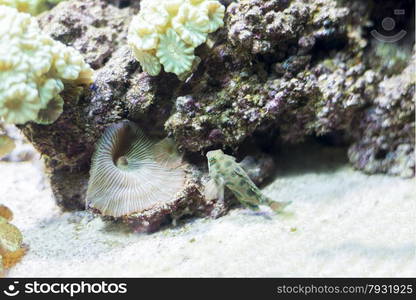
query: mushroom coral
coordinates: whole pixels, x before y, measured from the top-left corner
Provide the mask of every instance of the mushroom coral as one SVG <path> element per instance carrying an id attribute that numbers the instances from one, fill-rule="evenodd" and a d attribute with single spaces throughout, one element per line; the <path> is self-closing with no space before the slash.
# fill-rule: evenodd
<path id="1" fill-rule="evenodd" d="M 172 163 L 160 158 L 161 149 L 166 149 L 166 144 L 153 142 L 146 138 L 141 130 L 135 123 L 128 121 L 122 121 L 107 128 L 96 145 L 96 150 L 93 156 L 87 193 L 86 202 L 87 208 L 93 208 L 108 216 L 119 217 L 143 211 L 152 208 L 157 205 L 168 203 L 174 200 L 177 193 L 181 191 L 185 183 L 185 173 L 181 168 L 168 166 Z"/>
<path id="2" fill-rule="evenodd" d="M 206 41 L 208 34 L 213 32 L 224 25 L 223 21 L 225 10 L 224 6 L 218 1 L 204 0 L 142 0 L 140 13 L 134 17 L 129 27 L 128 39 L 128 43 L 132 49 L 134 55 L 141 65 L 143 70 L 150 75 L 155 76 L 160 74 L 162 64 L 166 72 L 171 72 L 180 76 L 191 70 L 195 58 L 194 53 L 194 49 Z"/>
<path id="3" fill-rule="evenodd" d="M 83 57 L 73 48 L 54 40 L 47 35 L 42 33 L 35 18 L 25 13 L 20 13 L 14 8 L 0 5 L 0 115 L 6 123 L 23 124 L 29 121 L 34 121 L 41 124 L 47 124 L 52 123 L 58 118 L 62 111 L 63 101 L 59 94 L 64 88 L 67 83 L 78 85 L 88 84 L 92 82 L 93 71 L 84 61 Z"/>
<path id="4" fill-rule="evenodd" d="M 18 11 L 23 12 L 29 13 L 33 15 L 36 15 L 42 12 L 47 10 L 54 5 L 55 5 L 60 2 L 66 0 L 0 0 L 0 5 L 4 5 L 12 7 L 17 9 Z"/>

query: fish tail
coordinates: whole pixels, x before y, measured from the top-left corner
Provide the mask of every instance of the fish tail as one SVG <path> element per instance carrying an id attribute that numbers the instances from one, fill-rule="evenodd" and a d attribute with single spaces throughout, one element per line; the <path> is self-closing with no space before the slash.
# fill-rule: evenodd
<path id="1" fill-rule="evenodd" d="M 271 200 L 273 199 L 266 198 L 266 201 L 265 201 L 270 208 L 275 212 L 277 213 L 281 213 L 286 207 L 292 203 L 291 201 L 286 201 L 282 202 Z"/>

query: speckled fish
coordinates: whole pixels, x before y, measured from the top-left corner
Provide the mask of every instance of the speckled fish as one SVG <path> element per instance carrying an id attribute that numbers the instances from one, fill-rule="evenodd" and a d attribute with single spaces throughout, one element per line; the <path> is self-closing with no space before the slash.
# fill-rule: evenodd
<path id="1" fill-rule="evenodd" d="M 274 201 L 262 194 L 262 193 L 249 177 L 242 167 L 237 163 L 234 157 L 224 154 L 222 150 L 214 150 L 207 153 L 210 180 L 207 184 L 206 191 L 206 196 L 209 198 L 213 198 L 214 194 L 221 202 L 224 198 L 224 188 L 226 187 L 231 190 L 238 200 L 244 205 L 254 210 L 257 210 L 259 205 L 264 204 L 268 205 L 274 212 L 280 212 L 291 202 L 280 202 Z"/>

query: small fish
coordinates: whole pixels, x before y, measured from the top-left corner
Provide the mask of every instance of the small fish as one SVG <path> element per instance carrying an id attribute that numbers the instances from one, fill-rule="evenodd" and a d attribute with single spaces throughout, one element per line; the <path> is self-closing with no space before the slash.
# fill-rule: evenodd
<path id="1" fill-rule="evenodd" d="M 268 205 L 274 212 L 280 212 L 291 202 L 277 202 L 265 196 L 249 177 L 242 167 L 237 163 L 234 157 L 224 154 L 222 150 L 214 150 L 207 153 L 210 180 L 207 184 L 205 194 L 207 198 L 211 199 L 218 198 L 220 202 L 224 200 L 224 188 L 226 187 L 231 190 L 238 200 L 244 205 L 254 210 L 257 210 L 259 205 L 264 204 Z"/>

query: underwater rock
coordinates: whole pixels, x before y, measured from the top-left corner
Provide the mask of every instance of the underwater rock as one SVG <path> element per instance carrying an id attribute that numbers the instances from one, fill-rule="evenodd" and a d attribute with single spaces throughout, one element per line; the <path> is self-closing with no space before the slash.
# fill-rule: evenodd
<path id="1" fill-rule="evenodd" d="M 258 186 L 266 182 L 274 172 L 276 169 L 276 165 L 271 155 L 259 152 L 254 155 L 248 155 L 243 158 L 239 163 L 253 182 Z"/>
<path id="2" fill-rule="evenodd" d="M 192 110 L 176 105 L 176 111 L 166 123 L 166 128 L 185 149 L 196 152 L 216 146 L 235 148 L 256 131 L 273 128 L 279 130 L 284 141 L 300 142 L 308 135 L 322 135 L 334 131 L 340 131 L 347 128 L 356 112 L 367 104 L 377 82 L 371 72 L 367 73 L 365 65 L 360 61 L 366 44 L 364 38 L 352 34 L 360 26 L 345 19 L 350 8 L 337 6 L 335 1 L 314 1 L 310 3 L 302 1 L 266 1 L 247 0 L 231 3 L 227 10 L 226 27 L 222 32 L 227 37 L 219 36 L 220 41 L 203 59 L 204 73 L 194 75 L 189 84 L 187 97 L 192 97 L 194 104 Z"/>
<path id="3" fill-rule="evenodd" d="M 415 158 L 414 154 L 415 148 L 415 87 L 416 81 L 415 72 L 416 62 L 415 64 L 416 55 L 413 54 L 410 64 L 405 68 L 401 74 L 385 79 L 379 84 L 378 96 L 375 98 L 372 106 L 366 110 L 363 118 L 359 124 L 356 142 L 352 144 L 348 152 L 349 158 L 355 167 L 369 173 L 376 173 L 380 172 L 403 177 L 411 177 L 415 176 Z"/>
<path id="4" fill-rule="evenodd" d="M 299 46 L 302 48 L 312 48 L 314 44 L 320 41 L 335 42 L 340 38 L 345 38 L 346 28 L 346 18 L 349 13 L 349 9 L 345 7 L 337 7 L 336 1 L 326 0 L 310 1 L 310 2 L 298 0 L 269 0 L 265 1 L 253 0 L 243 0 L 231 4 L 228 8 L 228 38 L 234 46 L 237 46 L 240 52 L 244 51 L 251 55 L 268 53 L 277 51 L 283 54 L 291 45 L 294 41 L 299 40 Z"/>
<path id="5" fill-rule="evenodd" d="M 38 19 L 41 27 L 45 33 L 49 34 L 54 39 L 73 47 L 83 54 L 85 61 L 94 69 L 101 68 L 119 46 L 126 43 L 127 27 L 131 19 L 133 11 L 138 11 L 130 8 L 120 9 L 112 5 L 108 5 L 106 1 L 84 0 L 86 1 L 65 1 L 50 12 L 40 15 Z"/>
<path id="6" fill-rule="evenodd" d="M 122 222 L 127 223 L 135 232 L 153 232 L 162 226 L 172 223 L 176 225 L 182 218 L 195 216 L 204 217 L 209 216 L 215 218 L 224 214 L 226 210 L 218 212 L 217 204 L 215 200 L 209 200 L 205 199 L 202 193 L 203 187 L 200 180 L 188 179 L 185 183 L 185 188 L 178 194 L 176 196 L 174 200 L 168 203 L 150 208 L 139 213 L 132 214 L 122 217 Z"/>
<path id="7" fill-rule="evenodd" d="M 219 147 L 235 155 L 247 141 L 253 142 L 258 136 L 279 147 L 301 142 L 308 137 L 331 137 L 345 145 L 350 145 L 350 159 L 356 167 L 371 172 L 386 172 L 390 174 L 415 174 L 404 170 L 412 167 L 411 158 L 415 140 L 408 136 L 414 129 L 414 119 L 409 117 L 411 113 L 410 100 L 414 86 L 405 75 L 399 74 L 411 59 L 405 55 L 400 56 L 390 68 L 385 60 L 371 59 L 377 45 L 367 31 L 375 8 L 372 1 L 340 1 L 260 0 L 220 1 L 226 8 L 225 25 L 212 34 L 209 41 L 195 48 L 195 54 L 202 60 L 185 81 L 180 81 L 176 75 L 162 71 L 155 77 L 145 74 L 126 42 L 130 20 L 139 12 L 139 1 L 70 0 L 39 16 L 41 27 L 54 38 L 77 49 L 95 70 L 95 80 L 89 89 L 80 94 L 66 89 L 62 95 L 64 102 L 63 113 L 56 123 L 48 126 L 29 124 L 20 127 L 26 136 L 43 155 L 57 202 L 67 209 L 84 209 L 91 159 L 95 144 L 106 128 L 124 119 L 136 122 L 150 138 L 173 137 L 193 170 L 188 174 L 189 183 L 181 196 L 170 204 L 126 217 L 126 221 L 138 230 L 154 230 L 168 220 L 175 220 L 183 215 L 221 215 L 227 208 L 218 206 L 215 201 L 207 202 L 203 197 L 203 182 L 207 171 L 204 153 Z M 265 178 L 274 170 L 267 165 L 257 162 L 266 173 L 256 172 Z M 404 48 L 414 44 L 406 40 L 396 47 Z M 394 107 L 384 105 L 391 99 Z M 386 141 L 376 140 L 379 133 Z M 381 125 L 386 117 L 390 125 Z M 388 70 L 385 79 L 382 70 Z"/>
<path id="8" fill-rule="evenodd" d="M 195 75 L 189 83 L 185 97 L 191 105 L 181 105 L 183 97 L 176 98 L 176 111 L 166 123 L 166 128 L 185 150 L 196 152 L 209 150 L 215 147 L 230 147 L 235 150 L 253 133 L 270 130 L 278 131 L 283 148 L 285 143 L 300 143 L 307 136 L 332 137 L 342 144 L 349 144 L 362 138 L 357 132 L 358 125 L 369 107 L 380 92 L 378 86 L 387 67 L 391 75 L 401 71 L 400 67 L 409 63 L 411 57 L 402 49 L 393 62 L 386 56 L 384 65 L 376 64 L 368 56 L 374 52 L 365 49 L 371 43 L 370 49 L 380 48 L 379 41 L 367 41 L 364 33 L 373 7 L 372 3 L 354 2 L 316 1 L 306 3 L 299 1 L 264 1 L 246 0 L 232 3 L 228 8 L 226 27 L 229 44 L 225 41 L 214 48 L 202 62 L 204 73 Z M 267 30 L 267 15 L 269 11 L 279 25 L 273 30 Z M 305 18 L 290 19 L 292 10 L 304 11 Z M 372 172 L 398 173 L 389 171 L 387 166 L 383 169 L 374 167 Z M 389 47 L 405 49 L 414 44 L 410 39 L 405 46 L 395 45 Z M 403 119 L 402 126 L 411 127 L 415 120 Z M 403 151 L 404 159 L 411 160 L 409 151 Z M 376 147 L 369 145 L 373 154 L 377 152 Z M 353 165 L 362 169 L 364 163 Z M 386 55 L 396 50 L 389 50 Z"/>

